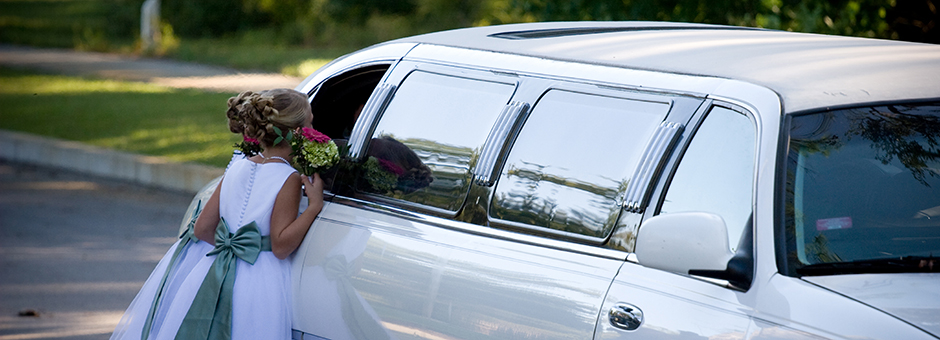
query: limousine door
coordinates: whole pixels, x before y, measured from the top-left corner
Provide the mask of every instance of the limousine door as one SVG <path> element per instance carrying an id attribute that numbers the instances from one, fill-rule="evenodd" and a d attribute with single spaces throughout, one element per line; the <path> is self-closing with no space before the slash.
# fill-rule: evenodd
<path id="1" fill-rule="evenodd" d="M 662 183 L 668 183 L 651 205 L 637 237 L 636 258 L 623 266 L 613 284 L 604 307 L 606 314 L 599 319 L 596 339 L 746 339 L 750 318 L 754 297 L 748 295 L 749 278 L 740 281 L 710 280 L 673 271 L 670 267 L 676 263 L 693 261 L 681 258 L 682 244 L 709 242 L 723 245 L 726 258 L 719 268 L 696 268 L 721 271 L 734 252 L 752 255 L 752 201 L 755 164 L 756 127 L 745 111 L 730 105 L 716 106 L 702 112 L 708 114 L 695 130 L 690 128 L 682 140 L 691 140 L 680 154 L 678 166 L 667 173 Z M 720 218 L 724 225 L 720 232 L 710 236 L 707 230 L 696 225 L 695 215 L 682 215 L 690 213 L 695 214 L 707 213 Z M 651 243 L 643 237 L 659 237 L 654 233 L 644 233 L 647 226 L 651 228 L 666 227 L 687 230 L 679 235 L 667 235 L 666 245 L 659 239 Z M 743 261 L 742 267 L 753 272 L 753 262 Z M 664 216 L 672 216 L 676 222 L 659 223 Z M 649 244 L 659 249 L 652 251 L 643 247 Z"/>
<path id="2" fill-rule="evenodd" d="M 341 169 L 333 186 L 334 197 L 323 209 L 295 257 L 295 338 L 309 339 L 504 339 L 509 338 L 592 339 L 607 291 L 629 252 L 607 246 L 607 235 L 623 224 L 618 219 L 626 180 L 633 175 L 645 144 L 673 106 L 669 99 L 639 95 L 468 68 L 416 63 L 406 59 L 399 63 L 373 93 L 361 115 L 349 141 L 351 162 Z M 616 159 L 595 156 L 587 147 L 596 147 L 600 135 L 623 148 Z M 493 168 L 477 170 L 494 149 L 498 162 L 485 163 Z M 573 138 L 583 130 L 595 133 L 591 138 Z M 490 172 L 493 182 L 480 181 L 482 172 Z M 510 128 L 503 136 L 493 126 Z"/>

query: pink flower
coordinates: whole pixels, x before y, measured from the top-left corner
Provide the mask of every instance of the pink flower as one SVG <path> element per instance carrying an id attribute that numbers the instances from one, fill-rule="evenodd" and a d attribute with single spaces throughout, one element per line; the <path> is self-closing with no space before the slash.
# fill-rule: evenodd
<path id="1" fill-rule="evenodd" d="M 259 142 L 258 140 L 247 136 L 243 136 L 243 139 L 246 143 L 259 144 Z"/>
<path id="2" fill-rule="evenodd" d="M 388 160 L 377 158 L 377 159 L 382 167 L 386 170 L 400 177 L 404 174 L 404 169 L 403 169 L 396 164 Z"/>
<path id="3" fill-rule="evenodd" d="M 306 127 L 300 129 L 300 133 L 305 139 L 319 143 L 325 143 L 330 141 L 332 139 L 328 136 L 314 129 Z"/>

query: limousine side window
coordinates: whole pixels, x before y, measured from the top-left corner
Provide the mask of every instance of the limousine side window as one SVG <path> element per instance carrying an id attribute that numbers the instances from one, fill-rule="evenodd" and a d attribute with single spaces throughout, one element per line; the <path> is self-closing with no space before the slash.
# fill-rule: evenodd
<path id="1" fill-rule="evenodd" d="M 471 166 L 476 160 L 490 130 L 502 108 L 514 93 L 515 84 L 459 77 L 422 71 L 414 71 L 405 78 L 381 117 L 367 151 L 360 177 L 356 182 L 357 190 L 416 203 L 456 213 L 461 206 L 471 183 Z"/>
<path id="2" fill-rule="evenodd" d="M 334 139 L 348 139 L 355 121 L 373 90 L 381 80 L 390 65 L 382 64 L 356 69 L 331 78 L 322 84 L 318 89 L 315 96 L 311 100 L 311 107 L 314 117 L 312 124 L 314 128 Z"/>
<path id="3" fill-rule="evenodd" d="M 496 222 L 519 228 L 537 227 L 550 228 L 549 232 L 580 238 L 604 239 L 611 230 L 619 215 L 622 197 L 649 138 L 666 115 L 670 107 L 670 103 L 635 100 L 551 89 L 540 99 L 525 122 L 511 150 L 495 189 L 490 211 Z"/>
<path id="4" fill-rule="evenodd" d="M 717 106 L 712 108 L 696 132 L 682 158 L 665 196 L 660 210 L 661 214 L 696 211 L 713 213 L 722 217 L 728 230 L 729 244 L 735 249 L 752 213 L 752 189 L 755 159 L 755 129 L 749 118 L 741 113 L 727 108 Z"/>

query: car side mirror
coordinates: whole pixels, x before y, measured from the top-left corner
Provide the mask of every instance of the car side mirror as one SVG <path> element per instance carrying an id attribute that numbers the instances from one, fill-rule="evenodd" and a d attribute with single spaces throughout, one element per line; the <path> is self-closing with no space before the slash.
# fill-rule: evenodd
<path id="1" fill-rule="evenodd" d="M 726 280 L 732 285 L 745 291 L 749 288 L 753 274 L 752 256 L 751 225 L 747 226 L 737 253 L 731 252 L 727 237 L 727 230 L 724 220 L 716 214 L 701 212 L 682 212 L 655 216 L 643 222 L 638 234 L 635 249 L 637 261 L 642 265 L 649 267 L 686 275 L 694 275 Z"/>

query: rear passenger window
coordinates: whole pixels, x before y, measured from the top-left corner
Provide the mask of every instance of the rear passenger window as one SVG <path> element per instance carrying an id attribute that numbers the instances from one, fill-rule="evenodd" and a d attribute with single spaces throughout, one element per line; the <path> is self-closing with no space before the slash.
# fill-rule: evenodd
<path id="1" fill-rule="evenodd" d="M 756 137 L 753 124 L 746 115 L 730 109 L 715 106 L 708 114 L 696 132 L 682 158 L 669 187 L 661 207 L 660 214 L 684 212 L 709 212 L 721 216 L 726 225 L 732 250 L 736 250 L 737 246 L 751 215 L 752 190 L 755 156 Z"/>
<path id="2" fill-rule="evenodd" d="M 648 141 L 658 125 L 662 122 L 670 107 L 669 103 L 636 100 L 557 90 L 550 90 L 540 99 L 527 119 L 511 150 L 496 187 L 490 211 L 496 222 L 524 228 L 532 226 L 548 228 L 576 237 L 605 238 L 615 224 L 620 211 L 622 198 Z"/>
<path id="3" fill-rule="evenodd" d="M 469 189 L 471 178 L 470 167 L 477 157 L 491 128 L 503 106 L 507 104 L 515 89 L 515 83 L 503 83 L 418 71 L 414 71 L 403 81 L 382 116 L 373 135 L 356 185 L 358 190 L 421 204 L 453 212 L 459 209 Z"/>

